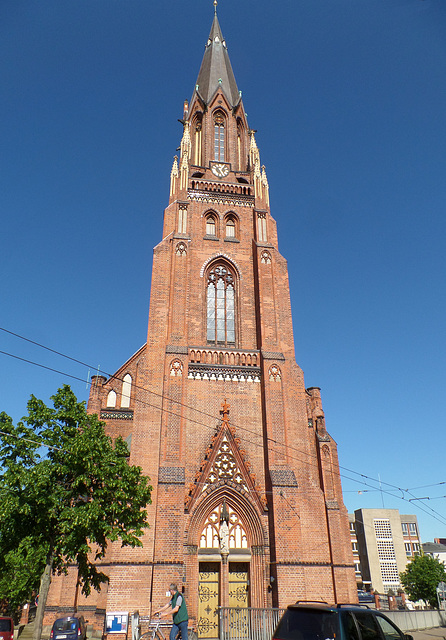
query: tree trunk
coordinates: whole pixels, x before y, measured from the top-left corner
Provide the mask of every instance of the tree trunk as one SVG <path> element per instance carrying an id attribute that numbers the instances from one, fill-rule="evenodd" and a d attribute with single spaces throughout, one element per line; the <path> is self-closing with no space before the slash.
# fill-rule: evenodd
<path id="1" fill-rule="evenodd" d="M 51 582 L 52 572 L 52 553 L 49 553 L 47 559 L 47 563 L 40 582 L 40 588 L 38 596 L 38 602 L 34 624 L 33 639 L 31 640 L 40 640 L 41 638 L 44 612 Z"/>

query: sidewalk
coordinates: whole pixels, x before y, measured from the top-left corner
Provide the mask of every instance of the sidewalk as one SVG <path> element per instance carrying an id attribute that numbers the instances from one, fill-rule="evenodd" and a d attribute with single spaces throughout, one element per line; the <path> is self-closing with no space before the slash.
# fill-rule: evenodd
<path id="1" fill-rule="evenodd" d="M 446 627 L 436 627 L 432 628 L 418 631 L 407 631 L 406 633 L 413 636 L 414 640 L 446 640 Z"/>

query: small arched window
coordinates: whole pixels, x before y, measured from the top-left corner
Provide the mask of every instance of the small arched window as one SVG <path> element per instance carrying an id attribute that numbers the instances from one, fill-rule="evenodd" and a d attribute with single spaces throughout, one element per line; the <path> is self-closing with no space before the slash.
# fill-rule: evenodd
<path id="1" fill-rule="evenodd" d="M 214 117 L 214 160 L 216 161 L 225 162 L 225 120 L 224 116 L 221 112 L 217 112 Z"/>
<path id="2" fill-rule="evenodd" d="M 226 217 L 225 226 L 226 236 L 228 238 L 235 238 L 236 236 L 236 221 L 234 216 L 231 215 Z"/>
<path id="3" fill-rule="evenodd" d="M 123 380 L 121 396 L 121 408 L 128 408 L 130 405 L 131 390 L 132 380 L 130 374 L 126 374 Z"/>
<path id="4" fill-rule="evenodd" d="M 212 236 L 216 236 L 217 234 L 217 228 L 216 219 L 215 215 L 209 213 L 206 217 L 206 235 Z"/>
<path id="5" fill-rule="evenodd" d="M 108 393 L 107 400 L 107 405 L 106 403 L 107 408 L 115 408 L 116 406 L 116 401 L 117 395 L 115 391 L 113 390 L 112 390 Z"/>
<path id="6" fill-rule="evenodd" d="M 214 344 L 223 345 L 235 345 L 235 276 L 226 263 L 217 263 L 208 270 L 206 298 L 207 310 L 207 341 Z"/>

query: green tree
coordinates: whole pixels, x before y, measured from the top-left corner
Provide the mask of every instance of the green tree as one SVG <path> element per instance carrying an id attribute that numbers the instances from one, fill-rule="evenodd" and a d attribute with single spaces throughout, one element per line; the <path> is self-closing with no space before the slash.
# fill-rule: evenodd
<path id="1" fill-rule="evenodd" d="M 412 561 L 406 566 L 406 571 L 400 574 L 401 581 L 410 599 L 414 601 L 421 599 L 429 603 L 432 608 L 438 608 L 438 603 L 436 589 L 440 582 L 446 582 L 446 572 L 444 564 L 437 559 L 427 555 L 420 555 L 414 557 Z"/>
<path id="2" fill-rule="evenodd" d="M 20 606 L 25 602 L 29 601 L 30 596 L 33 592 L 37 593 L 39 589 L 40 579 L 42 571 L 41 567 L 45 566 L 46 551 L 45 547 L 36 547 L 33 540 L 31 536 L 20 540 L 17 548 L 1 555 L 0 560 L 0 599 L 4 602 L 3 614 L 15 617 L 19 614 Z"/>
<path id="3" fill-rule="evenodd" d="M 39 596 L 33 640 L 40 640 L 44 611 L 52 575 L 66 572 L 69 565 L 77 564 L 79 585 L 86 596 L 109 578 L 97 568 L 96 562 L 104 557 L 108 543 L 119 540 L 122 546 L 143 546 L 140 539 L 147 524 L 146 507 L 150 502 L 152 488 L 139 468 L 128 463 L 129 449 L 121 437 L 111 442 L 97 416 L 87 414 L 84 402 L 78 402 L 69 386 L 65 385 L 51 398 L 53 406 L 47 406 L 32 395 L 28 405 L 28 415 L 15 426 L 9 416 L 0 412 L 0 462 L 2 469 L 0 477 L 0 548 L 1 566 L 10 571 L 21 567 L 26 573 L 21 579 L 21 587 L 16 588 L 4 581 L 0 584 L 2 595 L 16 603 L 36 586 L 36 576 L 39 576 Z"/>

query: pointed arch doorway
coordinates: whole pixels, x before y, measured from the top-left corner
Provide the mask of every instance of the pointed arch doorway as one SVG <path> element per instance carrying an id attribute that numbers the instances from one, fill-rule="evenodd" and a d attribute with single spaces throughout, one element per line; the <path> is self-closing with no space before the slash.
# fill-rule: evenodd
<path id="1" fill-rule="evenodd" d="M 198 637 L 208 640 L 215 639 L 219 637 L 218 620 L 218 606 L 246 608 L 250 603 L 250 564 L 251 558 L 246 531 L 236 511 L 223 500 L 222 504 L 213 509 L 206 520 L 201 534 L 198 553 L 199 570 L 198 601 Z"/>

